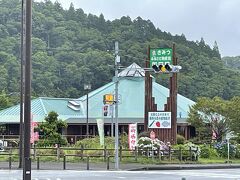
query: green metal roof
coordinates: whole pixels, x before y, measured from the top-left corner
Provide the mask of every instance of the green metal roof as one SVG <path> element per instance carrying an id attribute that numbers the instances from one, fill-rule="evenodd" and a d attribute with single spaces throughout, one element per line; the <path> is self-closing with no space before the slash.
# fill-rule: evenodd
<path id="1" fill-rule="evenodd" d="M 123 123 L 127 122 L 131 123 L 136 121 L 143 122 L 144 117 L 145 85 L 144 77 L 145 75 L 143 71 L 139 66 L 134 63 L 119 74 L 119 120 L 120 124 L 122 118 Z M 65 120 L 70 123 L 86 123 L 86 95 L 78 99 L 62 98 L 56 98 L 42 97 L 32 100 L 31 104 L 33 117 L 33 121 L 42 121 L 50 111 L 54 111 L 59 114 L 59 118 Z M 95 122 L 95 119 L 99 118 L 103 118 L 102 107 L 103 109 L 103 95 L 110 93 L 114 94 L 115 84 L 115 80 L 89 93 L 89 117 L 90 121 Z M 163 110 L 166 103 L 169 95 L 169 89 L 157 83 L 153 80 L 153 95 L 155 98 L 155 102 L 158 106 L 158 110 Z M 192 106 L 195 102 L 183 96 L 178 94 L 177 97 L 177 116 L 179 120 L 179 123 L 181 118 L 181 124 L 188 117 L 189 106 Z M 19 114 L 20 110 L 19 105 L 17 105 L 0 111 L 0 123 L 19 123 Z M 110 122 L 110 118 L 104 118 L 107 120 L 104 122 Z"/>
<path id="2" fill-rule="evenodd" d="M 40 97 L 31 101 L 31 110 L 33 118 L 33 121 L 39 122 L 44 120 L 44 119 L 47 115 L 49 112 L 54 111 L 58 113 L 59 114 L 59 118 L 65 120 L 71 117 L 77 117 L 83 116 L 83 115 L 82 111 L 78 110 L 78 111 L 72 109 L 68 107 L 69 101 L 73 99 L 65 98 L 54 98 L 44 97 Z M 20 117 L 20 105 L 16 105 L 16 106 L 11 107 L 4 110 L 0 111 L 0 123 L 19 123 Z"/>
<path id="3" fill-rule="evenodd" d="M 119 74 L 119 101 L 120 99 L 119 108 L 119 118 L 125 119 L 128 118 L 130 123 L 132 118 L 142 119 L 143 122 L 144 114 L 145 88 L 144 73 L 140 67 L 134 63 Z M 113 93 L 114 95 L 115 84 L 113 79 L 113 82 L 109 83 L 104 86 L 89 93 L 89 118 L 102 118 L 103 98 L 103 94 Z M 169 89 L 155 82 L 153 77 L 153 95 L 155 98 L 155 102 L 158 106 L 158 110 L 164 110 L 164 106 L 167 102 L 167 98 L 169 95 Z M 189 107 L 196 103 L 195 102 L 179 94 L 177 96 L 177 117 L 180 121 L 181 118 L 181 123 L 188 117 Z M 82 102 L 84 112 L 86 109 L 86 95 L 78 99 Z"/>
<path id="4" fill-rule="evenodd" d="M 133 78 L 129 77 L 120 79 L 119 84 L 119 97 L 120 101 L 119 106 L 119 118 L 144 118 L 144 105 L 145 97 L 144 99 L 145 92 L 144 91 L 145 84 L 144 77 Z M 89 117 L 94 118 L 101 118 L 102 116 L 103 98 L 103 94 L 114 93 L 115 84 L 112 82 L 90 93 L 89 94 Z M 167 101 L 167 97 L 169 96 L 169 89 L 162 86 L 155 82 L 153 82 L 153 95 L 155 98 L 155 102 L 158 106 L 158 110 L 164 110 L 164 105 Z M 191 107 L 195 102 L 183 96 L 178 94 L 177 97 L 177 116 L 183 118 L 187 118 L 190 105 Z M 80 98 L 85 110 L 86 106 L 86 95 Z"/>

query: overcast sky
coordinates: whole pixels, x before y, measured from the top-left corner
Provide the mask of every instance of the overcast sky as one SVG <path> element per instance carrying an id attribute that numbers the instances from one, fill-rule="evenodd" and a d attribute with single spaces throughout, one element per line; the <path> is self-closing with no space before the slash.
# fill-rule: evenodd
<path id="1" fill-rule="evenodd" d="M 235 56 L 240 55 L 240 47 L 239 43 L 240 39 L 240 0 L 58 0 L 62 5 L 67 10 L 71 2 L 74 4 L 75 9 L 82 8 L 84 12 L 94 14 L 98 16 L 102 13 L 107 20 L 119 19 L 123 16 L 130 16 L 132 20 L 139 16 L 146 20 L 148 19 L 152 21 L 155 26 L 174 35 L 177 34 L 181 35 L 183 33 L 188 40 L 199 40 L 202 36 L 206 43 L 212 47 L 215 40 L 217 41 L 221 55 L 224 56 Z"/>

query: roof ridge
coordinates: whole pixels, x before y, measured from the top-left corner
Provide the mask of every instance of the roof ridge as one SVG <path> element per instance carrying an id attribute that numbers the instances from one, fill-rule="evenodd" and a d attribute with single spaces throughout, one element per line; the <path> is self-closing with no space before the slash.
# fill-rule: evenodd
<path id="1" fill-rule="evenodd" d="M 40 99 L 52 99 L 65 100 L 78 100 L 78 98 L 65 98 L 51 97 L 37 97 Z"/>

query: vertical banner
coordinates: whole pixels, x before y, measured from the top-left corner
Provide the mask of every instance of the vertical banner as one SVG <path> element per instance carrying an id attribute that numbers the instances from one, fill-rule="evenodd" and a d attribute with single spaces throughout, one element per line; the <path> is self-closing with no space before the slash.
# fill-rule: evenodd
<path id="1" fill-rule="evenodd" d="M 33 144 L 34 142 L 39 140 L 39 136 L 38 132 L 34 132 L 34 128 L 38 126 L 38 123 L 37 122 L 33 122 L 32 118 L 31 120 L 31 130 L 30 131 L 31 135 L 30 139 L 30 143 Z"/>
<path id="2" fill-rule="evenodd" d="M 97 123 L 98 130 L 100 141 L 100 145 L 104 146 L 104 120 L 102 119 L 96 119 Z"/>
<path id="3" fill-rule="evenodd" d="M 128 135 L 129 147 L 130 150 L 134 150 L 137 144 L 137 123 L 135 124 L 129 124 L 129 131 Z"/>

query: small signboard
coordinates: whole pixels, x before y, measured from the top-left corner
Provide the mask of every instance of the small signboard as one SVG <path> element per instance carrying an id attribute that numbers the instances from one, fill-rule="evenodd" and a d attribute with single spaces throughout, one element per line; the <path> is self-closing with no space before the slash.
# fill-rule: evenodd
<path id="1" fill-rule="evenodd" d="M 150 49 L 150 66 L 151 68 L 154 64 L 155 65 L 159 66 L 160 64 L 164 65 L 168 63 L 170 65 L 172 65 L 172 59 L 173 53 L 171 48 L 158 48 L 156 49 Z"/>
<path id="2" fill-rule="evenodd" d="M 137 145 L 137 124 L 129 124 L 129 131 L 128 135 L 129 147 L 130 150 L 134 150 Z"/>
<path id="3" fill-rule="evenodd" d="M 148 128 L 171 128 L 171 112 L 149 112 L 148 115 Z"/>

